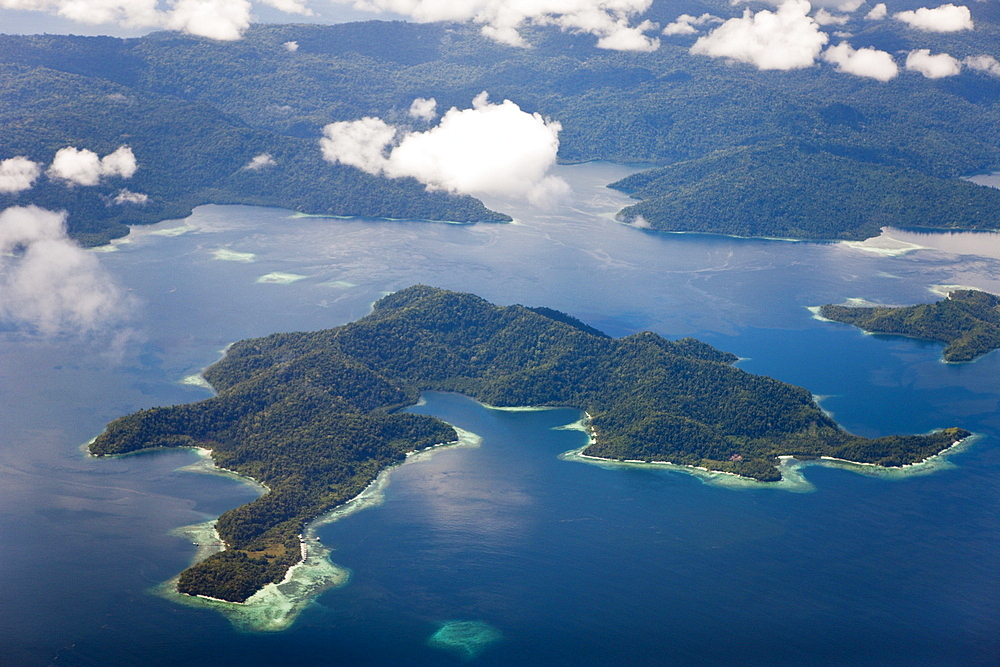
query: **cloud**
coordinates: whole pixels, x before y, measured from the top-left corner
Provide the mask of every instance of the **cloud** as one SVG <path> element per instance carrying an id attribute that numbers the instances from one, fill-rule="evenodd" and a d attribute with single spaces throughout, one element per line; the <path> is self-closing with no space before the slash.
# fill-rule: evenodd
<path id="1" fill-rule="evenodd" d="M 263 153 L 255 156 L 243 168 L 247 170 L 256 171 L 267 167 L 274 166 L 277 164 L 271 153 Z"/>
<path id="2" fill-rule="evenodd" d="M 316 14 L 300 0 L 262 0 L 263 3 L 281 11 L 287 13 L 305 16 L 313 16 Z"/>
<path id="3" fill-rule="evenodd" d="M 750 9 L 745 10 L 743 17 L 730 19 L 707 35 L 699 38 L 691 48 L 690 53 L 731 59 L 755 65 L 762 70 L 790 70 L 812 66 L 829 38 L 814 19 L 808 15 L 812 6 L 805 0 L 785 0 L 774 13 L 765 9 L 753 15 Z"/>
<path id="4" fill-rule="evenodd" d="M 282 44 L 286 51 L 293 53 L 299 49 L 299 45 L 297 41 L 287 41 Z"/>
<path id="5" fill-rule="evenodd" d="M 948 77 L 960 74 L 962 65 L 960 61 L 946 53 L 931 55 L 929 49 L 919 49 L 909 52 L 905 65 L 906 69 L 919 72 L 928 78 L 934 79 Z"/>
<path id="6" fill-rule="evenodd" d="M 0 213 L 0 317 L 26 325 L 46 335 L 91 332 L 112 323 L 124 315 L 128 307 L 127 301 L 100 264 L 96 255 L 79 247 L 66 236 L 65 215 L 29 206 L 8 208 Z"/>
<path id="7" fill-rule="evenodd" d="M 78 149 L 74 147 L 66 147 L 58 150 L 46 174 L 53 179 L 63 181 L 70 185 L 79 185 L 90 186 L 97 185 L 103 177 L 116 176 L 130 178 L 137 169 L 137 164 L 130 147 L 122 146 L 115 151 L 100 159 L 96 153 L 87 149 Z"/>
<path id="8" fill-rule="evenodd" d="M 634 51 L 653 51 L 659 47 L 659 39 L 648 37 L 645 33 L 658 27 L 648 20 L 632 26 L 631 21 L 649 8 L 653 0 L 465 0 L 461 2 L 444 0 L 333 0 L 341 4 L 352 4 L 356 9 L 374 12 L 389 12 L 406 16 L 418 22 L 436 22 L 440 21 L 471 22 L 481 25 L 482 34 L 494 40 L 514 46 L 526 46 L 519 30 L 526 25 L 553 25 L 567 31 L 591 34 L 598 37 L 597 47 L 606 49 Z"/>
<path id="9" fill-rule="evenodd" d="M 996 76 L 1000 76 L 1000 63 L 995 57 L 987 55 L 981 55 L 977 56 L 971 56 L 964 59 L 963 63 L 972 69 Z"/>
<path id="10" fill-rule="evenodd" d="M 514 102 L 490 103 L 485 92 L 475 98 L 471 109 L 451 108 L 441 119 L 438 125 L 426 131 L 402 134 L 397 141 L 397 130 L 378 118 L 365 118 L 358 121 L 333 123 L 325 127 L 321 146 L 325 160 L 352 165 L 373 174 L 381 174 L 391 178 L 413 177 L 427 185 L 429 190 L 440 190 L 476 196 L 493 196 L 525 199 L 542 207 L 568 193 L 569 187 L 564 181 L 547 173 L 556 161 L 560 123 L 522 111 Z"/>
<path id="11" fill-rule="evenodd" d="M 886 18 L 888 14 L 887 6 L 883 3 L 878 3 L 868 12 L 865 18 L 869 20 L 882 20 Z"/>
<path id="12" fill-rule="evenodd" d="M 0 193 L 14 193 L 30 189 L 35 181 L 41 174 L 41 166 L 24 156 L 16 156 L 0 162 Z"/>
<path id="13" fill-rule="evenodd" d="M 176 30 L 216 40 L 239 40 L 250 24 L 252 4 L 249 0 L 0 0 L 0 9 L 38 11 L 56 15 L 80 23 L 93 25 L 114 23 L 132 29 L 153 28 Z M 262 2 L 285 12 L 303 15 L 314 14 L 302 0 L 261 0 Z"/>
<path id="14" fill-rule="evenodd" d="M 954 32 L 973 29 L 974 25 L 970 11 L 967 6 L 959 6 L 949 3 L 932 9 L 922 8 L 912 11 L 905 11 L 894 14 L 894 18 L 920 30 L 932 32 Z"/>
<path id="15" fill-rule="evenodd" d="M 838 71 L 859 76 L 874 78 L 881 81 L 887 81 L 897 76 L 900 68 L 889 53 L 868 47 L 855 50 L 847 42 L 842 42 L 838 45 L 827 49 L 823 54 L 823 60 L 835 65 Z"/>
<path id="16" fill-rule="evenodd" d="M 148 203 L 149 199 L 148 195 L 141 193 L 136 193 L 126 189 L 121 189 L 112 202 L 116 204 L 121 205 L 125 204 L 140 205 L 144 205 Z"/>
<path id="17" fill-rule="evenodd" d="M 845 25 L 850 19 L 850 17 L 846 15 L 834 15 L 824 8 L 820 8 L 814 15 L 814 20 L 820 25 Z"/>
<path id="18" fill-rule="evenodd" d="M 329 162 L 350 165 L 372 174 L 381 174 L 388 163 L 385 153 L 386 148 L 395 137 L 397 130 L 380 119 L 373 117 L 366 117 L 356 121 L 342 121 L 329 124 L 323 128 L 324 137 L 319 140 L 324 158 Z"/>
<path id="19" fill-rule="evenodd" d="M 416 98 L 412 103 L 409 109 L 408 114 L 410 117 L 428 122 L 432 121 L 437 116 L 436 109 L 437 101 L 433 98 L 428 99 L 420 98 Z"/>
<path id="20" fill-rule="evenodd" d="M 723 23 L 722 19 L 707 13 L 705 13 L 697 17 L 687 14 L 682 14 L 673 22 L 669 24 L 663 29 L 662 34 L 667 35 L 678 35 L 695 34 L 699 30 L 694 26 L 701 26 L 707 23 Z"/>

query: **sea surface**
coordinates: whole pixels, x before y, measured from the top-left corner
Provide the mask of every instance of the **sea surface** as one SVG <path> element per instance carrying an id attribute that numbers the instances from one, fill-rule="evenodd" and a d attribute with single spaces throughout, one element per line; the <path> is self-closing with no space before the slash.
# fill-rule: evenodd
<path id="1" fill-rule="evenodd" d="M 573 187 L 573 199 L 545 212 L 514 202 L 487 202 L 516 216 L 515 224 L 467 225 L 298 217 L 279 209 L 205 206 L 188 219 L 141 228 L 99 260 L 133 304 L 130 317 L 97 334 L 42 337 L 10 322 L 0 332 L 0 664 L 21 665 L 329 665 L 998 664 L 1000 655 L 1000 352 L 961 366 L 941 363 L 941 345 L 863 332 L 814 319 L 807 307 L 854 298 L 897 305 L 938 300 L 934 286 L 962 285 L 1000 292 L 1000 234 L 926 234 L 895 229 L 866 244 L 801 243 L 648 232 L 612 220 L 627 198 L 602 186 L 630 172 L 627 166 L 593 163 L 557 168 Z M 898 480 L 808 466 L 809 492 L 724 488 L 669 470 L 605 468 L 557 458 L 586 441 L 581 431 L 561 428 L 581 418 L 577 410 L 497 411 L 453 394 L 430 394 L 413 410 L 435 415 L 483 437 L 480 446 L 449 449 L 392 471 L 384 502 L 318 530 L 334 561 L 352 572 L 348 584 L 324 593 L 283 633 L 241 631 L 214 611 L 182 606 L 149 592 L 190 564 L 196 547 L 170 531 L 211 518 L 256 496 L 249 484 L 183 469 L 198 460 L 193 451 L 164 451 L 108 460 L 87 458 L 80 448 L 110 420 L 139 408 L 205 399 L 209 390 L 181 381 L 218 359 L 226 344 L 246 337 L 335 326 L 365 315 L 378 297 L 418 282 L 476 293 L 493 302 L 557 307 L 616 337 L 647 329 L 671 338 L 695 336 L 741 357 L 740 368 L 807 387 L 844 427 L 865 437 L 961 425 L 983 437 L 935 473 Z"/>

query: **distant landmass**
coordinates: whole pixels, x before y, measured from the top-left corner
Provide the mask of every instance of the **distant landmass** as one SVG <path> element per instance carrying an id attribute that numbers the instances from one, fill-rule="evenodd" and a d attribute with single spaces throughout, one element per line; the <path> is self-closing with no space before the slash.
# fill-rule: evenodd
<path id="1" fill-rule="evenodd" d="M 856 239 L 877 235 L 881 226 L 957 229 L 994 229 L 1000 219 L 1000 192 L 961 181 L 958 177 L 1000 169 L 1000 78 L 973 70 L 936 82 L 910 72 L 886 83 L 847 75 L 827 66 L 787 72 L 768 72 L 688 53 L 694 37 L 664 37 L 656 53 L 627 53 L 595 48 L 593 40 L 549 28 L 525 28 L 529 48 L 508 47 L 483 37 L 475 26 L 371 21 L 337 25 L 255 25 L 239 42 L 219 42 L 173 33 L 156 33 L 136 39 L 47 35 L 0 35 L 0 160 L 21 155 L 46 165 L 59 148 L 70 145 L 106 154 L 125 144 L 134 150 L 140 169 L 128 180 L 110 178 L 96 186 L 68 188 L 41 179 L 32 191 L 0 195 L 0 207 L 28 203 L 69 211 L 70 234 L 90 245 L 127 233 L 126 225 L 184 216 L 203 203 L 268 205 L 316 214 L 463 221 L 508 220 L 472 198 L 427 191 L 416 180 L 383 178 L 324 161 L 317 145 L 325 124 L 374 116 L 404 127 L 413 121 L 405 113 L 415 98 L 436 98 L 439 109 L 464 108 L 484 89 L 496 100 L 507 99 L 561 123 L 559 158 L 566 163 L 601 159 L 657 167 L 615 185 L 644 201 L 622 211 L 621 219 L 657 229 L 765 237 Z M 963 34 L 961 46 L 944 35 L 915 31 L 898 21 L 861 21 L 851 27 L 855 43 L 896 53 L 919 48 L 946 49 L 958 58 L 993 52 L 998 32 L 996 12 L 984 7 L 977 14 L 976 30 Z M 690 11 L 732 14 L 728 0 L 705 0 Z M 673 21 L 678 7 L 664 2 L 652 8 L 658 20 Z M 121 189 L 149 196 L 147 201 L 121 194 Z"/>
<path id="2" fill-rule="evenodd" d="M 122 454 L 157 447 L 201 447 L 211 449 L 216 464 L 256 479 L 269 488 L 265 496 L 221 515 L 216 528 L 228 547 L 182 573 L 178 586 L 180 592 L 240 602 L 268 583 L 281 580 L 288 568 L 300 559 L 300 537 L 305 523 L 357 495 L 384 469 L 403 460 L 405 453 L 456 439 L 455 429 L 432 417 L 401 412 L 425 390 L 456 391 L 495 406 L 571 406 L 587 411 L 594 438 L 584 454 L 616 460 L 665 461 L 732 473 L 764 481 L 780 480 L 777 456 L 828 457 L 897 467 L 929 458 L 970 434 L 955 427 L 928 435 L 864 438 L 847 433 L 819 409 L 807 390 L 734 368 L 735 356 L 688 337 L 674 342 L 647 331 L 616 340 L 568 315 L 550 309 L 492 305 L 478 296 L 415 285 L 379 300 L 370 315 L 340 327 L 309 333 L 287 333 L 238 342 L 204 374 L 219 395 L 197 403 L 144 410 L 113 421 L 89 447 L 94 455 Z"/>
<path id="3" fill-rule="evenodd" d="M 823 305 L 820 310 L 821 316 L 834 321 L 850 324 L 873 333 L 895 334 L 946 343 L 942 358 L 950 362 L 967 362 L 1000 347 L 1000 296 L 976 290 L 955 290 L 946 298 L 935 303 L 901 307 L 855 307 L 839 305 Z"/>

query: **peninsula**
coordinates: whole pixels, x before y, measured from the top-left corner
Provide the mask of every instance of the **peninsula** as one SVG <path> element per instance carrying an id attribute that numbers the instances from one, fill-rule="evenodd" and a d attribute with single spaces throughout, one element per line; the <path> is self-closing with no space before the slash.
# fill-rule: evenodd
<path id="1" fill-rule="evenodd" d="M 261 498 L 221 515 L 216 527 L 227 548 L 188 569 L 178 579 L 179 592 L 241 602 L 270 582 L 278 582 L 301 557 L 300 534 L 310 520 L 356 496 L 385 468 L 402 461 L 407 452 L 458 439 L 454 428 L 432 417 L 401 412 L 425 390 L 457 391 L 494 406 L 572 406 L 587 411 L 594 437 L 585 455 L 617 460 L 667 461 L 733 473 L 763 481 L 778 481 L 777 456 L 829 457 L 896 467 L 928 458 L 971 434 L 957 427 L 926 435 L 864 438 L 847 433 L 819 409 L 807 390 L 734 368 L 737 357 L 690 338 L 672 342 L 647 331 L 616 340 L 568 315 L 551 309 L 492 305 L 478 296 L 417 285 L 380 299 L 368 316 L 336 328 L 308 333 L 287 333 L 238 342 L 204 374 L 219 395 L 198 403 L 145 410 L 114 420 L 89 448 L 94 455 L 122 454 L 157 447 L 200 447 L 210 449 L 216 464 L 256 479 L 269 489 Z"/>
<path id="2" fill-rule="evenodd" d="M 946 343 L 942 358 L 950 362 L 967 362 L 1000 347 L 1000 296 L 976 290 L 957 290 L 949 293 L 947 298 L 935 303 L 901 307 L 876 306 L 872 307 L 855 307 L 839 305 L 823 305 L 818 313 L 826 319 L 853 325 L 872 333 L 894 334 Z"/>

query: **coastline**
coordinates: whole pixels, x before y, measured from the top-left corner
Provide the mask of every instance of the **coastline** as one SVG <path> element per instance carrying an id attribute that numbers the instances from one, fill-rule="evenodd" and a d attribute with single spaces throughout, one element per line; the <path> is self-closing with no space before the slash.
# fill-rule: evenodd
<path id="1" fill-rule="evenodd" d="M 947 458 L 962 452 L 983 437 L 976 433 L 953 443 L 948 447 L 920 461 L 897 467 L 887 467 L 872 463 L 857 462 L 826 456 L 809 459 L 799 459 L 791 455 L 780 455 L 777 466 L 782 480 L 771 482 L 762 481 L 729 472 L 712 470 L 704 467 L 673 463 L 668 461 L 616 460 L 582 454 L 584 450 L 596 441 L 596 435 L 589 423 L 589 414 L 585 413 L 585 417 L 560 429 L 584 431 L 588 436 L 588 442 L 581 447 L 564 452 L 557 457 L 562 460 L 590 464 L 608 469 L 625 468 L 670 470 L 693 476 L 706 484 L 731 489 L 765 488 L 800 493 L 815 491 L 815 486 L 804 476 L 803 469 L 812 466 L 836 468 L 883 479 L 901 479 L 924 475 L 956 467 Z"/>
<path id="2" fill-rule="evenodd" d="M 285 630 L 293 624 L 300 614 L 320 593 L 347 584 L 351 575 L 350 570 L 335 564 L 329 559 L 332 549 L 321 544 L 317 533 L 318 529 L 362 510 L 381 505 L 393 470 L 399 466 L 422 461 L 445 449 L 479 446 L 481 439 L 478 435 L 453 426 L 458 434 L 458 440 L 439 444 L 408 454 L 402 463 L 385 469 L 359 494 L 345 503 L 315 518 L 306 524 L 300 537 L 303 558 L 290 568 L 281 582 L 268 584 L 241 604 L 204 596 L 190 596 L 176 591 L 180 574 L 152 588 L 151 592 L 174 602 L 197 608 L 208 608 L 223 614 L 236 628 L 248 632 L 275 632 Z M 198 547 L 191 565 L 225 549 L 224 544 L 216 531 L 214 520 L 178 528 L 170 533 L 190 540 Z M 266 487 L 254 479 L 215 465 L 209 449 L 194 448 L 201 459 L 178 470 L 235 478 L 266 492 Z"/>

